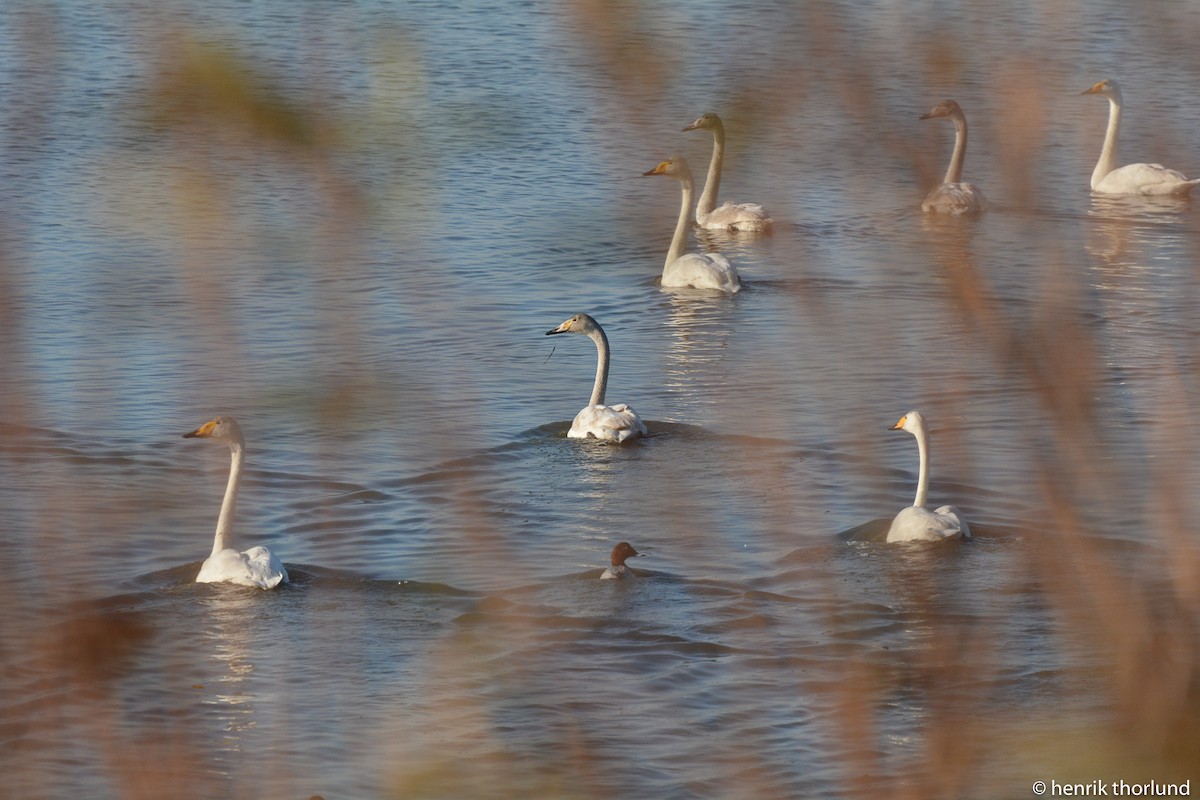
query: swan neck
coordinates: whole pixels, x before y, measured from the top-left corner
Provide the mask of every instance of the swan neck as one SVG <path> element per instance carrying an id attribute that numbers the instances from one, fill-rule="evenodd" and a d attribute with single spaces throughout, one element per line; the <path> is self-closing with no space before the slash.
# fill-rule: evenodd
<path id="1" fill-rule="evenodd" d="M 943 183 L 961 183 L 962 175 L 968 136 L 967 124 L 965 118 L 956 115 L 953 119 L 955 127 L 955 144 L 952 157 Z"/>
<path id="2" fill-rule="evenodd" d="M 1091 180 L 1091 186 L 1094 190 L 1105 176 L 1114 170 L 1117 165 L 1117 148 L 1122 109 L 1121 101 L 1117 98 L 1109 97 L 1110 111 L 1108 124 L 1102 150 Z"/>
<path id="3" fill-rule="evenodd" d="M 722 127 L 717 127 L 712 129 L 714 140 L 714 145 L 705 184 L 698 201 L 696 208 L 696 217 L 698 222 L 715 209 L 720 185 L 725 145 L 725 135 Z"/>
<path id="4" fill-rule="evenodd" d="M 929 451 L 928 438 L 925 430 L 922 426 L 916 432 L 916 436 L 919 453 L 919 474 L 917 491 L 913 505 L 917 507 L 924 507 L 927 501 L 929 473 Z"/>
<path id="5" fill-rule="evenodd" d="M 231 466 L 229 478 L 218 520 L 214 539 L 213 554 L 232 547 L 235 508 L 245 461 L 244 446 L 241 442 L 234 442 L 230 444 L 231 452 Z"/>
<path id="6" fill-rule="evenodd" d="M 609 369 L 609 345 L 606 335 L 602 329 L 597 328 L 589 334 L 597 346 L 598 355 L 597 371 L 589 406 L 603 405 L 604 401 Z"/>
<path id="7" fill-rule="evenodd" d="M 688 175 L 680 178 L 681 188 L 681 208 L 673 238 L 667 256 L 664 266 L 664 270 L 682 255 L 686 247 L 689 224 L 689 218 L 695 192 L 694 183 L 692 176 Z"/>

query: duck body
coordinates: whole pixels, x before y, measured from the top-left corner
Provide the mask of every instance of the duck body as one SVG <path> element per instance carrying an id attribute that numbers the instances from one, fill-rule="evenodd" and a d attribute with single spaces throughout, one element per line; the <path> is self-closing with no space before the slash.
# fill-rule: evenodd
<path id="1" fill-rule="evenodd" d="M 636 578 L 636 574 L 625 563 L 628 558 L 642 555 L 627 542 L 620 542 L 613 549 L 610 559 L 610 565 L 600 576 L 601 580 L 618 580 Z"/>

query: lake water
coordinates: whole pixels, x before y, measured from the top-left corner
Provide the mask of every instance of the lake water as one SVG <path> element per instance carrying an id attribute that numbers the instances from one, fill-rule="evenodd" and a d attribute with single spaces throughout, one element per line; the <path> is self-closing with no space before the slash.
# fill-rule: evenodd
<path id="1" fill-rule="evenodd" d="M 1200 176 L 1199 21 L 1188 4 L 711 3 L 89 3 L 68 1 L 0 7 L 0 507 L 6 519 L 0 599 L 0 795 L 25 798 L 234 797 L 1029 797 L 1034 780 L 1200 780 L 1200 555 L 1197 547 L 1200 210 L 1196 201 L 1103 200 L 1087 190 L 1107 119 L 1107 103 L 1078 93 L 1106 76 L 1125 87 L 1124 161 L 1155 161 Z M 723 114 L 729 136 L 722 199 L 764 203 L 778 222 L 769 236 L 692 232 L 690 247 L 726 254 L 746 282 L 735 297 L 657 287 L 680 202 L 677 183 L 641 174 L 676 153 L 704 175 L 712 137 L 680 130 L 707 109 Z M 268 544 L 287 564 L 294 581 L 276 592 L 192 583 L 210 544 L 229 464 L 224 446 L 180 437 L 218 413 L 238 417 L 249 444 L 236 527 L 245 544 Z M 913 501 L 918 459 L 913 437 L 886 429 L 916 407 L 932 425 L 932 501 L 962 508 L 977 540 L 945 547 L 895 547 L 877 541 L 891 516 Z M 614 353 L 607 400 L 633 404 L 651 429 L 648 439 L 619 448 L 564 438 L 590 391 L 597 353 L 586 339 L 543 333 L 581 310 L 605 326 Z M 959 100 L 972 126 L 965 173 L 992 201 L 980 219 L 928 220 L 919 204 L 945 171 L 954 138 L 949 123 L 917 119 L 946 96 Z M 596 580 L 618 540 L 642 550 L 634 582 Z"/>

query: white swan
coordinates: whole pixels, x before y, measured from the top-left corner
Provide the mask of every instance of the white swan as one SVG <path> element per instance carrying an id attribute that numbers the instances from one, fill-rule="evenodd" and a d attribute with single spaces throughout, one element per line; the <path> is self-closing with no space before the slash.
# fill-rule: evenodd
<path id="1" fill-rule="evenodd" d="M 904 509 L 898 513 L 892 522 L 886 538 L 886 542 L 935 541 L 959 537 L 966 539 L 971 537 L 969 526 L 956 507 L 947 505 L 930 512 L 925 506 L 928 488 L 929 456 L 928 437 L 922 415 L 916 411 L 910 411 L 888 430 L 904 430 L 916 436 L 919 452 L 919 470 L 918 487 L 913 506 Z"/>
<path id="2" fill-rule="evenodd" d="M 182 438 L 206 438 L 226 442 L 230 448 L 232 460 L 230 474 L 216 529 L 212 552 L 203 564 L 196 579 L 198 583 L 226 582 L 265 589 L 270 589 L 289 580 L 287 572 L 280 560 L 264 546 L 257 546 L 241 553 L 232 548 L 233 536 L 232 528 L 236 502 L 244 466 L 244 439 L 238 423 L 232 417 L 220 416 L 209 421 L 194 431 L 184 434 Z"/>
<path id="3" fill-rule="evenodd" d="M 1091 188 L 1095 193 L 1121 195 L 1187 195 L 1196 185 L 1200 184 L 1200 179 L 1189 180 L 1181 173 L 1158 164 L 1138 163 L 1117 167 L 1117 145 L 1122 109 L 1122 94 L 1116 81 L 1110 79 L 1099 82 L 1080 94 L 1097 94 L 1106 97 L 1110 105 L 1109 121 L 1101 153 L 1091 178 Z"/>
<path id="4" fill-rule="evenodd" d="M 677 156 L 664 161 L 643 174 L 647 176 L 666 175 L 680 182 L 682 194 L 681 208 L 673 238 L 668 251 L 660 284 L 665 288 L 681 288 L 714 289 L 734 294 L 742 288 L 737 272 L 726 258 L 719 254 L 683 253 L 686 246 L 689 226 L 688 219 L 695 192 L 693 176 L 684 157 Z"/>
<path id="5" fill-rule="evenodd" d="M 955 215 L 979 213 L 987 209 L 987 201 L 981 190 L 972 184 L 961 182 L 968 136 L 968 131 L 965 116 L 959 104 L 951 99 L 940 103 L 919 119 L 949 118 L 955 125 L 955 147 L 943 183 L 930 192 L 922 203 L 922 211 L 926 213 L 941 213 Z"/>
<path id="6" fill-rule="evenodd" d="M 711 131 L 714 138 L 713 152 L 705 184 L 695 209 L 695 218 L 698 225 L 707 229 L 760 232 L 769 229 L 773 222 L 767 210 L 760 204 L 735 204 L 728 201 L 720 207 L 716 206 L 724 160 L 725 134 L 723 123 L 717 114 L 709 111 L 681 130 L 687 131 L 704 129 Z"/>
<path id="7" fill-rule="evenodd" d="M 595 381 L 589 404 L 577 414 L 567 435 L 571 438 L 591 438 L 619 443 L 647 434 L 647 428 L 634 410 L 626 404 L 603 405 L 609 369 L 609 346 L 607 338 L 601 326 L 587 314 L 580 313 L 573 316 L 554 329 L 547 331 L 546 335 L 573 333 L 586 335 L 595 342 L 598 352 L 598 363 Z"/>
<path id="8" fill-rule="evenodd" d="M 636 574 L 625 564 L 627 558 L 642 555 L 627 542 L 620 542 L 613 549 L 611 555 L 611 564 L 600 576 L 600 580 L 635 578 Z"/>

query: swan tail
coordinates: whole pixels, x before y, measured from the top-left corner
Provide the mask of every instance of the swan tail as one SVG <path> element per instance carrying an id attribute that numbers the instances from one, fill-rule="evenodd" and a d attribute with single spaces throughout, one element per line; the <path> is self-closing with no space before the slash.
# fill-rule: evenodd
<path id="1" fill-rule="evenodd" d="M 647 428 L 636 412 L 626 404 L 615 404 L 611 406 L 598 405 L 585 407 L 576 417 L 568 434 L 569 438 L 588 438 L 617 443 L 621 443 L 647 434 Z"/>

